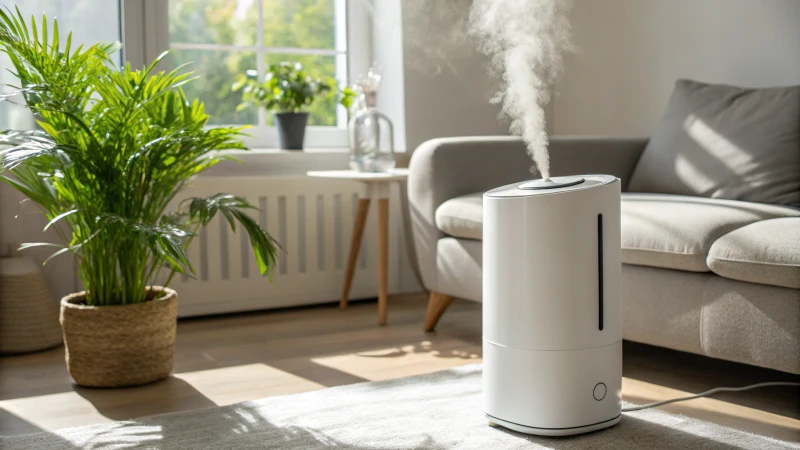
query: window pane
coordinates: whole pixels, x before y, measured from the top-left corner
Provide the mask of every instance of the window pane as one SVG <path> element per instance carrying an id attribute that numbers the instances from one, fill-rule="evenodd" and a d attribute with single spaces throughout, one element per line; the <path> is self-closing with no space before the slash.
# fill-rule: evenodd
<path id="1" fill-rule="evenodd" d="M 242 96 L 241 92 L 231 92 L 231 86 L 235 82 L 237 75 L 256 68 L 256 60 L 253 52 L 210 51 L 206 50 L 177 50 L 173 49 L 170 53 L 171 66 L 176 67 L 187 62 L 192 63 L 183 69 L 191 72 L 200 77 L 182 86 L 189 99 L 198 98 L 205 103 L 205 112 L 210 115 L 209 124 L 223 125 L 236 124 L 255 124 L 257 116 L 256 108 L 249 108 L 237 113 L 236 108 L 241 102 Z"/>
<path id="2" fill-rule="evenodd" d="M 335 37 L 335 27 L 334 0 L 263 0 L 264 30 L 264 45 L 268 47 L 290 47 L 328 49 L 334 49 Z"/>
<path id="3" fill-rule="evenodd" d="M 305 70 L 313 77 L 335 77 L 335 56 L 303 55 L 279 54 L 269 54 L 265 56 L 267 68 L 271 64 L 279 63 L 284 61 L 293 62 L 299 62 L 303 65 Z M 337 126 L 337 120 L 336 110 L 339 98 L 335 96 L 329 99 L 317 97 L 315 101 L 307 110 L 310 114 L 309 121 L 309 125 L 322 126 Z M 273 120 L 270 113 L 268 116 L 268 124 L 272 126 Z"/>
<path id="4" fill-rule="evenodd" d="M 72 47 L 73 52 L 81 44 L 91 45 L 97 42 L 112 42 L 120 40 L 119 12 L 118 1 L 55 0 L 0 0 L 0 8 L 9 8 L 13 11 L 17 6 L 30 27 L 31 14 L 36 17 L 37 27 L 41 27 L 42 14 L 46 13 L 50 27 L 54 18 L 58 19 L 61 46 L 64 46 L 69 32 L 73 32 Z M 32 115 L 26 108 L 3 101 L 0 105 L 0 129 L 31 129 L 36 125 Z M 4 52 L 0 57 L 0 86 L 7 84 L 18 86 L 18 80 L 7 71 L 13 67 Z M 19 102 L 24 100 L 15 96 L 14 101 Z"/>
<path id="5" fill-rule="evenodd" d="M 171 42 L 237 45 L 255 45 L 258 32 L 258 0 L 169 0 L 169 29 Z"/>

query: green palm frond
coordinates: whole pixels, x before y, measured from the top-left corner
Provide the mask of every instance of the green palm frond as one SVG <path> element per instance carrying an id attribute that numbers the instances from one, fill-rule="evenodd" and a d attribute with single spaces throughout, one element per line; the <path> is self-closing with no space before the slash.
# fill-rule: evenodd
<path id="1" fill-rule="evenodd" d="M 181 87 L 195 78 L 180 68 L 168 72 L 155 69 L 164 54 L 142 70 L 114 67 L 112 56 L 121 46 L 117 43 L 72 47 L 72 35 L 60 40 L 57 22 L 43 17 L 39 24 L 32 18 L 29 25 L 18 11 L 0 9 L 0 51 L 7 55 L 20 82 L 10 89 L 24 98 L 25 104 L 37 117 L 40 129 L 31 131 L 2 130 L 0 138 L 0 178 L 38 204 L 62 240 L 53 256 L 70 252 L 77 257 L 79 273 L 87 290 L 86 302 L 93 305 L 124 304 L 145 301 L 145 287 L 153 283 L 165 267 L 172 273 L 195 273 L 185 252 L 194 237 L 216 214 L 221 214 L 235 231 L 238 224 L 249 236 L 261 274 L 270 275 L 277 255 L 276 242 L 244 211 L 254 208 L 241 198 L 223 194 L 204 199 L 192 198 L 180 204 L 189 206 L 187 210 L 168 211 L 190 178 L 228 158 L 221 151 L 244 148 L 241 127 L 205 128 L 209 118 L 201 101 L 188 99 Z"/>
<path id="2" fill-rule="evenodd" d="M 242 198 L 227 194 L 221 193 L 211 197 L 203 198 L 196 197 L 184 200 L 189 202 L 188 218 L 193 221 L 197 221 L 203 226 L 207 225 L 217 213 L 221 213 L 228 222 L 232 230 L 236 230 L 237 221 L 248 235 L 261 274 L 272 277 L 272 270 L 276 262 L 278 244 L 258 225 L 256 221 L 247 214 L 245 210 L 258 210 Z"/>

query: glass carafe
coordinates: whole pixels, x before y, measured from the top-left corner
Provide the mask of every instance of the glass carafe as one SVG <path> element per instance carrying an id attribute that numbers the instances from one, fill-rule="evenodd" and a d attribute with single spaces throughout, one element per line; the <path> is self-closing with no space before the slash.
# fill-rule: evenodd
<path id="1" fill-rule="evenodd" d="M 349 143 L 350 149 L 349 164 L 351 169 L 361 172 L 389 172 L 394 168 L 395 162 L 393 148 L 393 126 L 391 120 L 376 108 L 377 98 L 377 87 L 381 77 L 371 69 L 366 79 L 358 83 L 356 87 L 359 94 L 359 102 L 361 106 L 353 115 L 349 123 Z"/>

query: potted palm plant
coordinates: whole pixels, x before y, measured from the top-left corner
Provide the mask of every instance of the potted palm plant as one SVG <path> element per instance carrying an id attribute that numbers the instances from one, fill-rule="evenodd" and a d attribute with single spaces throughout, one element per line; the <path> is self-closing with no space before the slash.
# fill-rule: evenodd
<path id="1" fill-rule="evenodd" d="M 309 114 L 306 109 L 319 99 L 330 101 L 339 92 L 339 103 L 349 109 L 355 95 L 354 91 L 346 87 L 339 90 L 334 79 L 325 77 L 312 77 L 299 62 L 283 62 L 270 65 L 264 81 L 260 82 L 250 75 L 241 74 L 233 87 L 233 91 L 243 90 L 242 102 L 236 109 L 240 111 L 251 106 L 262 107 L 272 112 L 278 132 L 281 149 L 302 150 L 304 146 L 305 131 Z"/>
<path id="2" fill-rule="evenodd" d="M 192 79 L 180 70 L 156 72 L 155 67 L 164 55 L 142 70 L 115 67 L 110 56 L 121 47 L 118 43 L 72 48 L 70 35 L 60 42 L 57 21 L 49 27 L 45 16 L 39 29 L 32 17 L 30 27 L 18 11 L 0 10 L 0 50 L 8 56 L 21 83 L 15 89 L 38 120 L 39 130 L 0 130 L 0 177 L 40 206 L 61 238 L 59 243 L 27 243 L 21 247 L 50 246 L 57 249 L 50 258 L 66 253 L 74 255 L 84 291 L 65 297 L 60 304 L 68 370 L 79 385 L 112 387 L 142 384 L 166 377 L 172 370 L 178 294 L 167 286 L 175 273 L 195 273 L 185 251 L 195 234 L 217 214 L 222 214 L 235 232 L 237 224 L 248 234 L 261 275 L 270 274 L 276 259 L 276 245 L 270 236 L 245 212 L 253 207 L 241 198 L 221 193 L 209 198 L 190 198 L 180 202 L 175 198 L 194 176 L 225 159 L 224 150 L 245 149 L 239 138 L 242 128 L 205 128 L 208 118 L 200 101 L 187 99 L 181 87 Z"/>

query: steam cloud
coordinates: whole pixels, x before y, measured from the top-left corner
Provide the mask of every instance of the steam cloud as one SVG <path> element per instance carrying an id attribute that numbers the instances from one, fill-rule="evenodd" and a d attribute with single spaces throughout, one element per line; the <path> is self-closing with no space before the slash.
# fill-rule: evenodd
<path id="1" fill-rule="evenodd" d="M 521 136 L 526 144 L 528 151 L 545 181 L 550 179 L 550 169 L 544 107 L 549 101 L 551 89 L 563 69 L 563 52 L 573 51 L 568 14 L 572 6 L 572 0 L 473 0 L 469 18 L 469 31 L 479 42 L 479 49 L 491 57 L 493 69 L 503 77 L 501 87 L 492 102 L 502 103 L 502 113 L 511 120 L 510 131 Z"/>

